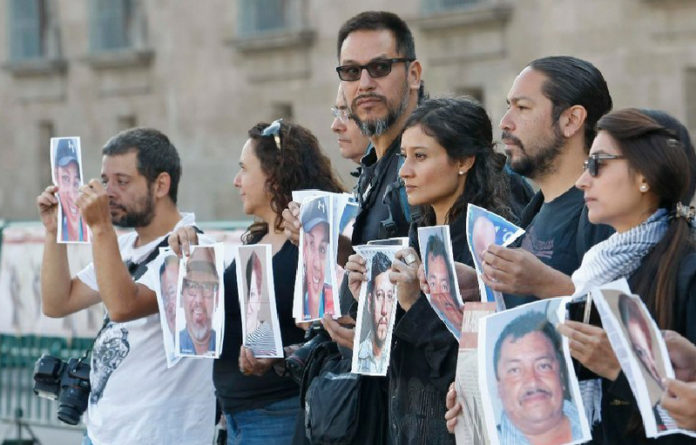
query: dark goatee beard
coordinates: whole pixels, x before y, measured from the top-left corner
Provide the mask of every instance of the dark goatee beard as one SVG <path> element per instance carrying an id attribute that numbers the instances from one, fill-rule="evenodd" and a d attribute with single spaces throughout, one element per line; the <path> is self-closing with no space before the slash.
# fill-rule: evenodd
<path id="1" fill-rule="evenodd" d="M 354 113 L 352 116 L 364 135 L 368 137 L 380 136 L 387 132 L 390 127 L 402 116 L 408 106 L 409 96 L 408 84 L 404 84 L 400 102 L 396 108 L 389 107 L 385 97 L 374 94 L 370 94 L 359 96 L 362 98 L 367 97 L 377 97 L 387 103 L 388 108 L 388 112 L 387 116 L 381 119 L 367 120 L 360 120 Z M 356 109 L 355 104 L 357 97 L 352 106 L 352 109 Z"/>

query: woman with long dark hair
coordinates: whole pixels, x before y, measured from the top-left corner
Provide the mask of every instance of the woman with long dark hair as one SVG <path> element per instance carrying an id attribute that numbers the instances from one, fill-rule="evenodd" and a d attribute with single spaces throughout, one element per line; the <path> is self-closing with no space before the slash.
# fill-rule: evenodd
<path id="1" fill-rule="evenodd" d="M 696 252 L 688 207 L 693 190 L 691 174 L 694 168 L 693 153 L 689 153 L 690 141 L 665 119 L 651 110 L 624 109 L 607 114 L 598 121 L 598 133 L 591 148 L 585 171 L 575 185 L 584 192 L 590 222 L 611 225 L 617 233 L 587 251 L 580 267 L 572 276 L 576 295 L 583 295 L 591 288 L 622 278 L 627 278 L 632 291 L 640 296 L 660 328 L 674 330 L 694 342 L 696 338 Z M 638 409 L 628 383 L 602 328 L 567 320 L 558 330 L 568 337 L 571 355 L 602 378 L 589 405 L 593 414 L 601 412 L 601 421 L 593 430 L 593 439 L 598 443 L 638 443 L 646 440 Z M 677 434 L 656 439 L 661 443 L 689 443 L 691 439 Z M 661 406 L 655 406 L 657 420 L 665 420 Z"/>
<path id="2" fill-rule="evenodd" d="M 420 214 L 410 228 L 410 247 L 397 253 L 390 277 L 398 285 L 399 308 L 393 332 L 394 337 L 389 372 L 389 412 L 390 438 L 393 443 L 451 443 L 454 439 L 446 430 L 444 419 L 445 397 L 449 383 L 454 380 L 458 342 L 436 314 L 420 289 L 417 274 L 419 264 L 417 228 L 434 225 L 449 225 L 454 261 L 473 266 L 466 238 L 466 208 L 469 203 L 480 206 L 509 219 L 514 219 L 509 203 L 508 177 L 503 172 L 504 156 L 495 152 L 493 147 L 491 122 L 482 106 L 467 98 L 427 99 L 412 114 L 406 123 L 401 142 L 401 151 L 404 161 L 399 173 L 404 182 L 409 205 L 417 207 Z M 351 270 L 351 288 L 356 290 L 364 272 L 364 260 L 354 254 L 346 268 Z M 460 312 L 455 296 L 453 312 Z M 450 299 L 455 295 L 456 289 L 449 289 Z"/>
<path id="3" fill-rule="evenodd" d="M 245 213 L 256 218 L 241 238 L 244 244 L 270 244 L 272 248 L 272 264 L 277 311 L 283 346 L 303 342 L 304 331 L 296 326 L 292 314 L 293 291 L 298 259 L 298 248 L 287 239 L 282 229 L 282 211 L 292 199 L 292 190 L 317 189 L 340 193 L 343 189 L 335 176 L 329 159 L 323 153 L 316 138 L 310 131 L 296 124 L 276 121 L 272 124 L 260 123 L 248 130 L 249 137 L 242 150 L 239 162 L 240 169 L 233 182 L 239 191 Z M 295 429 L 295 421 L 299 410 L 298 385 L 289 378 L 280 376 L 272 367 L 283 359 L 255 358 L 251 350 L 242 346 L 241 317 L 237 290 L 236 265 L 234 261 L 224 272 L 225 298 L 225 332 L 222 352 L 213 369 L 213 377 L 217 396 L 227 419 L 228 444 L 242 444 L 290 443 Z M 196 237 L 192 228 L 178 232 L 174 244 L 195 243 Z"/>

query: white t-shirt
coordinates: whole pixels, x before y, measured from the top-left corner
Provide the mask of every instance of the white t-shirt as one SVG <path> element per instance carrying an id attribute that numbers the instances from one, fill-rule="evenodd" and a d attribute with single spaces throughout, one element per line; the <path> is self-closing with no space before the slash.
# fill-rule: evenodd
<path id="1" fill-rule="evenodd" d="M 90 378 L 91 388 L 88 410 L 85 419 L 89 436 L 95 445 L 164 444 L 195 444 L 208 445 L 213 442 L 214 432 L 215 399 L 212 378 L 213 360 L 182 359 L 176 366 L 168 369 L 164 349 L 159 313 L 124 323 L 112 322 L 102 331 L 93 347 Z M 123 261 L 141 262 L 163 241 L 164 236 L 136 249 L 133 245 L 138 235 L 134 232 L 119 236 L 118 242 Z M 94 266 L 91 262 L 87 267 L 78 273 L 77 277 L 90 288 L 98 291 Z M 195 218 L 191 212 L 183 216 L 175 228 L 194 224 Z M 149 284 L 145 273 L 138 281 L 154 290 L 154 284 Z"/>

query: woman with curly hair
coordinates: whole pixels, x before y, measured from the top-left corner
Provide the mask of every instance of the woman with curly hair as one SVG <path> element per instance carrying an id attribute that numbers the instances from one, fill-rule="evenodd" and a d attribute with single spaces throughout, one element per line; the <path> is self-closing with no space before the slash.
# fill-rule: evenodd
<path id="1" fill-rule="evenodd" d="M 282 340 L 285 346 L 303 341 L 304 331 L 296 326 L 292 314 L 293 291 L 298 259 L 298 248 L 287 239 L 282 228 L 282 211 L 292 199 L 292 190 L 317 189 L 339 193 L 344 189 L 335 176 L 329 159 L 322 151 L 315 136 L 302 126 L 277 120 L 271 124 L 259 123 L 251 128 L 239 159 L 240 169 L 233 182 L 240 194 L 244 213 L 256 218 L 241 238 L 244 244 L 270 244 L 272 248 L 272 263 L 275 295 Z M 273 367 L 283 359 L 255 358 L 251 350 L 242 346 L 242 325 L 237 289 L 236 266 L 234 261 L 224 272 L 225 300 L 225 331 L 221 357 L 214 362 L 213 377 L 217 395 L 227 420 L 228 432 L 228 444 L 275 444 L 290 443 L 294 432 L 296 416 L 299 410 L 299 386 L 289 378 L 280 376 Z M 177 232 L 178 244 L 195 243 L 195 231 L 190 228 Z"/>

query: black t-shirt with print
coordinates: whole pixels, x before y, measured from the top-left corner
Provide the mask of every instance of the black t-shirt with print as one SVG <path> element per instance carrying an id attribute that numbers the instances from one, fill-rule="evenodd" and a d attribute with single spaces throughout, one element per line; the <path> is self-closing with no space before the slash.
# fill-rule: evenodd
<path id="1" fill-rule="evenodd" d="M 595 244 L 604 240 L 613 233 L 613 229 L 605 225 L 596 225 L 589 222 L 583 196 L 583 192 L 579 189 L 573 187 L 549 203 L 544 203 L 543 193 L 538 192 L 533 198 L 522 214 L 521 225 L 526 231 L 521 241 L 521 247 L 532 253 L 545 264 L 567 275 L 571 275 L 580 265 L 585 252 Z M 537 299 L 533 296 L 518 296 L 505 294 L 506 307 L 511 308 Z"/>

